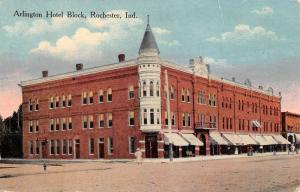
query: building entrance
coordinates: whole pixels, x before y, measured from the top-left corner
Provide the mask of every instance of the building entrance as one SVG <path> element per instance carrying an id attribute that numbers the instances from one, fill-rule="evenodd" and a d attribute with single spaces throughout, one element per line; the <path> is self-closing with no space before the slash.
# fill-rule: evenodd
<path id="1" fill-rule="evenodd" d="M 200 155 L 206 155 L 206 139 L 204 134 L 201 134 L 200 137 L 201 142 L 202 141 L 204 145 L 200 147 Z"/>
<path id="2" fill-rule="evenodd" d="M 75 141 L 75 158 L 78 159 L 80 158 L 80 141 L 81 140 L 77 139 Z"/>
<path id="3" fill-rule="evenodd" d="M 155 134 L 156 135 L 152 134 L 150 134 L 145 136 L 145 144 L 146 158 L 156 158 L 158 157 L 157 142 L 157 135 Z"/>
<path id="4" fill-rule="evenodd" d="M 104 138 L 100 138 L 99 140 L 98 149 L 99 158 L 102 159 L 100 158 L 104 158 Z"/>

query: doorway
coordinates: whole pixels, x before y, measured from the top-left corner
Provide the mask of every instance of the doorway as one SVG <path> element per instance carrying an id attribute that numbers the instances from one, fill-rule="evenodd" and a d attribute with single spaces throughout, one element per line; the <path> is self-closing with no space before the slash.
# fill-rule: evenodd
<path id="1" fill-rule="evenodd" d="M 201 134 L 200 137 L 201 142 L 202 140 L 203 146 L 200 147 L 200 155 L 206 155 L 206 138 L 204 134 Z"/>
<path id="2" fill-rule="evenodd" d="M 80 158 L 80 141 L 81 140 L 77 139 L 75 141 L 75 158 L 78 159 Z"/>
<path id="3" fill-rule="evenodd" d="M 47 158 L 47 150 L 48 152 L 47 147 L 47 141 L 43 141 L 41 142 L 42 144 L 42 157 L 43 159 Z"/>
<path id="4" fill-rule="evenodd" d="M 104 138 L 99 138 L 98 149 L 98 157 L 99 159 L 103 159 L 104 157 Z"/>
<path id="5" fill-rule="evenodd" d="M 155 134 L 150 134 L 145 136 L 145 142 L 146 154 L 146 158 L 156 158 L 158 157 L 157 142 L 157 135 Z"/>

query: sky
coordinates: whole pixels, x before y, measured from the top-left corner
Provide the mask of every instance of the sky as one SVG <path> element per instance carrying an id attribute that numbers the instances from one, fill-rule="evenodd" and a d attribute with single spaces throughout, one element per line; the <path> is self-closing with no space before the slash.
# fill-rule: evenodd
<path id="1" fill-rule="evenodd" d="M 12 114 L 22 102 L 21 88 L 17 85 L 22 81 L 41 77 L 41 70 L 49 70 L 49 75 L 73 71 L 76 63 L 83 63 L 86 68 L 117 62 L 117 54 L 126 53 L 126 59 L 138 57 L 138 50 L 147 24 L 147 14 L 150 14 L 150 23 L 160 50 L 160 57 L 180 65 L 188 65 L 189 59 L 201 56 L 211 65 L 212 73 L 228 79 L 235 77 L 237 81 L 244 82 L 246 78 L 250 79 L 254 86 L 262 85 L 266 89 L 272 87 L 276 93 L 282 92 L 282 110 L 300 113 L 300 0 L 201 0 L 197 1 L 191 0 L 180 1 L 168 0 L 137 1 L 129 0 L 124 1 L 108 0 L 83 0 L 79 1 L 61 0 L 42 1 L 38 0 L 0 0 L 0 115 L 6 117 Z M 121 18 L 108 19 L 94 18 L 89 17 L 91 12 L 120 14 Z M 16 11 L 22 12 L 23 10 L 29 13 L 41 13 L 43 17 L 22 17 L 14 16 Z M 69 18 L 65 16 L 68 11 L 85 14 L 86 18 Z M 46 18 L 46 11 L 56 13 L 64 12 L 64 17 Z M 125 18 L 125 12 L 136 14 L 137 18 Z"/>

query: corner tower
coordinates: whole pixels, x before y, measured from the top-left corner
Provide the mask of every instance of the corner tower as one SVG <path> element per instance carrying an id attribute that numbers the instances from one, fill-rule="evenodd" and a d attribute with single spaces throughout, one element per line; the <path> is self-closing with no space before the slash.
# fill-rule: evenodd
<path id="1" fill-rule="evenodd" d="M 161 129 L 161 95 L 160 82 L 161 64 L 159 54 L 160 53 L 149 23 L 149 15 L 146 29 L 140 47 L 139 52 L 138 63 L 138 67 L 140 94 L 140 130 L 145 133 L 158 133 Z"/>

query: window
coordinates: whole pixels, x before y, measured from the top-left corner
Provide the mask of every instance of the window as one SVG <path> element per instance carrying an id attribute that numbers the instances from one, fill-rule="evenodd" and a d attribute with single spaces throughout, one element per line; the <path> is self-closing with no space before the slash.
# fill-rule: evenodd
<path id="1" fill-rule="evenodd" d="M 107 120 L 108 122 L 107 123 L 108 127 L 112 127 L 113 125 L 112 117 L 112 113 L 107 113 Z"/>
<path id="2" fill-rule="evenodd" d="M 225 129 L 225 117 L 222 118 L 223 122 L 222 120 L 223 123 L 222 124 L 223 129 Z"/>
<path id="3" fill-rule="evenodd" d="M 154 84 L 152 80 L 150 83 L 150 96 L 154 96 Z"/>
<path id="4" fill-rule="evenodd" d="M 64 94 L 62 97 L 62 102 L 61 106 L 62 108 L 66 107 L 66 98 Z"/>
<path id="5" fill-rule="evenodd" d="M 182 126 L 185 127 L 186 126 L 185 113 L 182 113 Z"/>
<path id="6" fill-rule="evenodd" d="M 144 125 L 147 125 L 147 109 L 144 109 L 143 117 L 144 119 Z"/>
<path id="7" fill-rule="evenodd" d="M 175 93 L 174 88 L 175 87 L 171 86 L 170 95 L 170 99 L 174 99 L 175 97 Z"/>
<path id="8" fill-rule="evenodd" d="M 87 104 L 87 92 L 83 92 L 82 97 L 82 104 L 85 105 Z"/>
<path id="9" fill-rule="evenodd" d="M 168 125 L 168 113 L 169 112 L 165 111 L 165 125 Z"/>
<path id="10" fill-rule="evenodd" d="M 35 144 L 35 154 L 38 154 L 36 155 L 40 154 L 40 141 L 36 141 Z"/>
<path id="11" fill-rule="evenodd" d="M 229 118 L 226 117 L 226 129 L 230 128 L 229 127 Z"/>
<path id="12" fill-rule="evenodd" d="M 62 130 L 65 130 L 63 131 L 67 130 L 66 118 L 62 118 Z"/>
<path id="13" fill-rule="evenodd" d="M 54 107 L 54 99 L 55 98 L 51 97 L 49 103 L 49 109 L 53 109 Z"/>
<path id="14" fill-rule="evenodd" d="M 223 109 L 224 107 L 224 97 L 222 97 L 222 102 L 221 105 Z"/>
<path id="15" fill-rule="evenodd" d="M 110 137 L 108 139 L 108 154 L 111 155 L 113 154 L 113 139 L 114 138 Z"/>
<path id="16" fill-rule="evenodd" d="M 204 91 L 200 91 L 199 93 L 198 91 L 198 103 L 201 104 L 205 104 L 205 92 Z"/>
<path id="17" fill-rule="evenodd" d="M 51 119 L 50 122 L 50 131 L 54 131 L 54 119 Z"/>
<path id="18" fill-rule="evenodd" d="M 160 111 L 161 110 L 157 109 L 156 117 L 157 121 L 157 124 L 160 124 Z"/>
<path id="19" fill-rule="evenodd" d="M 31 119 L 29 122 L 29 133 L 32 133 L 33 131 L 33 121 Z"/>
<path id="20" fill-rule="evenodd" d="M 37 98 L 35 101 L 35 111 L 38 111 L 39 109 L 39 100 Z"/>
<path id="21" fill-rule="evenodd" d="M 39 132 L 39 120 L 36 120 L 35 125 L 35 132 Z"/>
<path id="22" fill-rule="evenodd" d="M 185 100 L 185 96 L 184 89 L 182 87 L 181 96 L 181 101 L 184 102 Z"/>
<path id="23" fill-rule="evenodd" d="M 216 99 L 215 95 L 211 94 L 209 94 L 209 105 L 212 106 L 216 106 Z"/>
<path id="24" fill-rule="evenodd" d="M 134 126 L 134 111 L 130 111 L 129 114 L 129 126 Z"/>
<path id="25" fill-rule="evenodd" d="M 156 94 L 158 98 L 160 95 L 160 86 L 158 81 L 156 84 Z"/>
<path id="26" fill-rule="evenodd" d="M 56 131 L 59 131 L 60 129 L 60 122 L 59 118 L 56 118 L 55 127 L 56 125 Z"/>
<path id="27" fill-rule="evenodd" d="M 172 120 L 171 118 L 172 122 L 173 127 L 175 124 L 175 113 L 173 112 L 171 112 L 171 116 Z"/>
<path id="28" fill-rule="evenodd" d="M 89 128 L 94 128 L 94 126 L 93 115 L 89 115 Z"/>
<path id="29" fill-rule="evenodd" d="M 59 106 L 59 96 L 56 96 L 55 107 L 58 108 Z"/>
<path id="30" fill-rule="evenodd" d="M 63 146 L 62 153 L 64 156 L 67 152 L 67 140 L 63 140 L 63 144 L 62 142 Z"/>
<path id="31" fill-rule="evenodd" d="M 112 90 L 110 87 L 107 92 L 107 102 L 112 102 Z"/>
<path id="32" fill-rule="evenodd" d="M 93 104 L 93 92 L 91 92 L 93 91 L 89 92 L 89 104 Z"/>
<path id="33" fill-rule="evenodd" d="M 154 109 L 150 109 L 150 124 L 154 124 L 155 121 L 154 116 Z"/>
<path id="34" fill-rule="evenodd" d="M 56 154 L 59 155 L 60 153 L 60 141 L 58 140 L 56 140 Z"/>
<path id="35" fill-rule="evenodd" d="M 30 113 L 33 109 L 33 104 L 31 98 L 29 101 L 29 111 Z"/>
<path id="36" fill-rule="evenodd" d="M 143 96 L 147 96 L 147 90 L 146 81 L 143 81 Z"/>
<path id="37" fill-rule="evenodd" d="M 72 97 L 70 93 L 68 96 L 68 107 L 71 107 L 72 105 Z"/>
<path id="38" fill-rule="evenodd" d="M 73 141 L 70 139 L 68 142 L 68 154 L 71 155 L 73 151 Z"/>
<path id="39" fill-rule="evenodd" d="M 129 85 L 128 91 L 128 95 L 129 99 L 134 99 L 134 87 L 132 84 L 130 87 Z"/>
<path id="40" fill-rule="evenodd" d="M 52 155 L 56 152 L 53 151 L 55 151 L 55 147 L 54 140 L 51 140 L 50 143 L 50 155 Z"/>
<path id="41" fill-rule="evenodd" d="M 29 152 L 31 156 L 33 153 L 33 141 L 29 141 Z"/>
<path id="42" fill-rule="evenodd" d="M 242 100 L 241 106 L 241 110 L 244 111 L 244 101 Z"/>
<path id="43" fill-rule="evenodd" d="M 99 114 L 99 128 L 103 128 L 104 126 L 104 114 Z"/>
<path id="44" fill-rule="evenodd" d="M 71 130 L 72 130 L 72 117 L 69 117 L 68 120 L 68 129 Z"/>
<path id="45" fill-rule="evenodd" d="M 82 127 L 86 129 L 87 127 L 88 129 L 87 116 L 83 116 L 82 121 Z"/>
<path id="46" fill-rule="evenodd" d="M 230 120 L 230 129 L 232 129 L 232 118 L 228 119 Z"/>
<path id="47" fill-rule="evenodd" d="M 98 97 L 99 103 L 103 103 L 104 101 L 103 91 L 104 90 L 100 89 L 98 95 Z"/>
<path id="48" fill-rule="evenodd" d="M 187 115 L 187 126 L 190 127 L 191 125 L 191 116 L 189 112 Z"/>
<path id="49" fill-rule="evenodd" d="M 187 91 L 187 102 L 190 102 L 190 92 L 188 88 Z"/>
<path id="50" fill-rule="evenodd" d="M 129 137 L 129 153 L 133 154 L 135 151 L 135 140 L 136 142 L 135 137 Z"/>
<path id="51" fill-rule="evenodd" d="M 90 154 L 94 154 L 94 138 L 90 138 L 89 141 L 89 152 Z"/>

